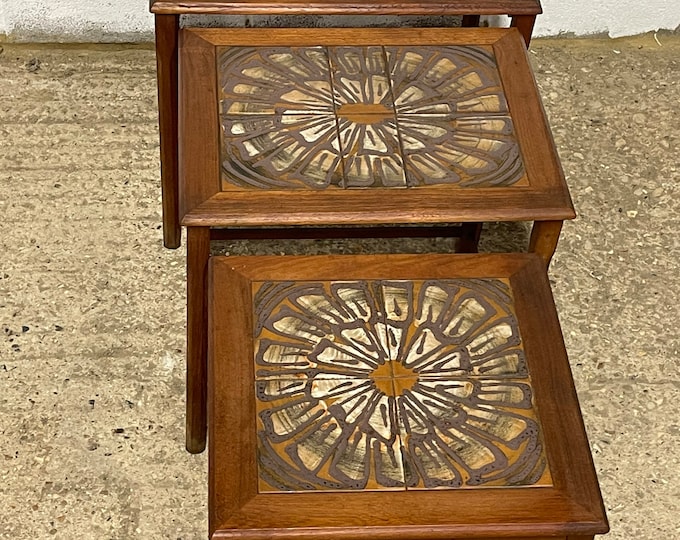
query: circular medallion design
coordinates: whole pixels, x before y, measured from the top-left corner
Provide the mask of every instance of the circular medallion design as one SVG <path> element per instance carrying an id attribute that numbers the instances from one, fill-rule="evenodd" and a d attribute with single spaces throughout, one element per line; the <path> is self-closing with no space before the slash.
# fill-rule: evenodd
<path id="1" fill-rule="evenodd" d="M 363 281 L 319 283 L 263 283 L 256 294 L 255 361 L 260 491 L 418 489 L 545 484 L 550 481 L 533 403 L 531 385 L 508 285 L 502 279 L 431 281 Z"/>
<path id="2" fill-rule="evenodd" d="M 274 189 L 312 189 L 364 187 L 414 187 L 449 183 L 462 187 L 508 186 L 523 182 L 525 173 L 492 51 L 480 46 L 450 46 L 446 47 L 233 47 L 220 49 L 219 64 L 220 109 L 222 132 L 222 165 L 224 189 L 245 188 Z"/>

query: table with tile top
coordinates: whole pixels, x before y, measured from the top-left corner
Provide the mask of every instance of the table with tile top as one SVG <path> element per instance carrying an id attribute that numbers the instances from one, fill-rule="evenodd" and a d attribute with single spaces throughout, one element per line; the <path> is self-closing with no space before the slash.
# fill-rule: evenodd
<path id="1" fill-rule="evenodd" d="M 314 1 L 248 0 L 150 0 L 150 9 L 155 18 L 158 83 L 159 118 L 161 145 L 161 170 L 163 193 L 163 228 L 165 245 L 170 248 L 178 248 L 181 239 L 179 202 L 178 109 L 178 42 L 181 15 L 238 15 L 299 16 L 362 15 L 377 18 L 388 15 L 401 16 L 460 16 L 462 27 L 479 27 L 480 15 L 509 15 L 512 27 L 517 27 L 528 47 L 537 14 L 541 13 L 540 0 L 403 0 L 387 3 L 375 0 L 318 0 Z"/>
<path id="2" fill-rule="evenodd" d="M 607 523 L 545 269 L 541 259 L 533 254 L 467 255 L 462 254 L 277 257 L 213 257 L 210 267 L 210 433 L 210 530 L 212 538 L 271 539 L 440 539 L 485 538 L 586 540 L 607 530 Z"/>
<path id="3" fill-rule="evenodd" d="M 465 230 L 465 224 L 493 221 L 534 221 L 529 248 L 549 262 L 557 243 L 563 219 L 574 218 L 573 207 L 529 64 L 524 40 L 517 29 L 352 29 L 186 29 L 180 33 L 180 214 L 187 229 L 188 271 L 188 447 L 200 452 L 205 441 L 205 359 L 206 355 L 205 276 L 211 238 L 265 237 L 315 233 L 352 237 L 357 227 L 371 228 L 375 237 L 396 233 L 408 237 L 419 225 L 440 231 L 440 237 Z M 463 238 L 459 251 L 475 251 L 477 238 Z"/>
<path id="4" fill-rule="evenodd" d="M 524 220 L 550 222 L 574 218 L 574 212 L 520 35 L 516 30 L 384 29 L 296 29 L 244 30 L 189 30 L 181 34 L 180 134 L 181 214 L 186 227 L 305 226 L 309 225 L 423 223 Z M 553 253 L 546 245 L 545 258 Z"/>

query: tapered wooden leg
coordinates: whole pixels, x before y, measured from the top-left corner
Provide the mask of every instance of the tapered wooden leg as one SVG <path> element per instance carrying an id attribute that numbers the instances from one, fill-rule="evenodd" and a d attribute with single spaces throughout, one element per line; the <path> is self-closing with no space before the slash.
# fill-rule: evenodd
<path id="1" fill-rule="evenodd" d="M 536 16 L 534 15 L 525 15 L 521 16 L 512 16 L 511 26 L 518 28 L 524 39 L 528 49 L 530 43 L 533 30 L 535 24 Z"/>
<path id="2" fill-rule="evenodd" d="M 529 248 L 529 252 L 536 253 L 540 255 L 545 261 L 548 266 L 557 246 L 562 226 L 563 221 L 538 221 L 533 223 L 530 239 Z"/>
<path id="3" fill-rule="evenodd" d="M 590 535 L 586 536 L 569 536 L 568 535 L 567 540 L 594 540 L 595 538 L 594 536 Z"/>
<path id="4" fill-rule="evenodd" d="M 155 15 L 157 75 L 158 94 L 161 170 L 164 245 L 168 248 L 179 248 L 181 241 L 181 229 L 179 217 L 178 176 L 178 47 L 179 15 Z"/>
<path id="5" fill-rule="evenodd" d="M 210 229 L 206 227 L 188 227 L 187 232 L 187 366 L 186 409 L 186 448 L 191 453 L 200 453 L 205 449 L 207 426 L 207 334 L 208 330 L 207 315 L 207 294 L 206 285 L 208 260 L 210 255 Z"/>
<path id="6" fill-rule="evenodd" d="M 472 222 L 474 223 L 463 223 L 461 227 L 461 234 L 456 247 L 456 251 L 460 253 L 477 253 L 479 241 L 481 235 L 482 227 L 482 223 Z"/>
<path id="7" fill-rule="evenodd" d="M 480 22 L 480 16 L 478 15 L 466 15 L 462 17 L 461 27 L 478 27 Z"/>

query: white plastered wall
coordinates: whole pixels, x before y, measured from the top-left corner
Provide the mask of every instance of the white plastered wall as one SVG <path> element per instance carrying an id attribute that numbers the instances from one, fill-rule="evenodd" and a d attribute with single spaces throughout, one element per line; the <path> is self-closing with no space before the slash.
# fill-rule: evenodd
<path id="1" fill-rule="evenodd" d="M 6 32 L 7 27 L 5 15 L 5 9 L 4 0 L 0 0 L 0 35 L 1 35 Z"/>
<path id="2" fill-rule="evenodd" d="M 0 0 L 0 34 L 6 34 L 11 39 L 23 41 L 136 41 L 153 39 L 153 18 L 148 12 L 148 0 Z M 680 0 L 543 0 L 544 14 L 539 17 L 535 32 L 536 36 L 608 34 L 612 37 L 631 35 L 660 29 L 677 30 L 680 26 Z"/>
<path id="3" fill-rule="evenodd" d="M 0 33 L 6 34 L 12 39 L 23 41 L 132 41 L 152 39 L 153 16 L 148 13 L 148 0 L 0 0 L 0 26 Z"/>
<path id="4" fill-rule="evenodd" d="M 567 33 L 578 35 L 607 34 L 611 37 L 619 37 L 663 29 L 676 31 L 680 26 L 680 1 L 674 0 L 542 0 L 544 14 L 539 16 L 535 30 L 535 36 L 551 36 Z"/>

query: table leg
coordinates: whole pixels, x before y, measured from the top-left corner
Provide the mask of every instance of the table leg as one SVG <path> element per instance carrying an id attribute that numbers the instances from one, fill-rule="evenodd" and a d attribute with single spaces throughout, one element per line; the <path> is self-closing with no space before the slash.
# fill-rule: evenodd
<path id="1" fill-rule="evenodd" d="M 516 27 L 520 32 L 524 38 L 527 47 L 529 47 L 533 30 L 535 24 L 536 16 L 534 15 L 525 15 L 521 16 L 512 16 L 511 27 Z"/>
<path id="2" fill-rule="evenodd" d="M 462 17 L 461 27 L 478 27 L 480 22 L 480 16 L 478 15 L 466 15 Z"/>
<path id="3" fill-rule="evenodd" d="M 207 426 L 207 334 L 208 330 L 207 311 L 207 291 L 206 286 L 208 261 L 210 254 L 210 229 L 206 227 L 188 227 L 187 232 L 187 359 L 186 414 L 186 448 L 191 453 L 200 453 L 205 449 Z"/>
<path id="4" fill-rule="evenodd" d="M 179 15 L 155 15 L 157 71 L 161 169 L 164 244 L 167 248 L 175 249 L 179 247 L 181 242 L 181 228 L 179 218 L 178 171 L 178 49 Z"/>
<path id="5" fill-rule="evenodd" d="M 471 223 L 463 223 L 461 226 L 461 232 L 456 247 L 456 251 L 460 253 L 477 253 L 479 241 L 482 229 L 482 223 L 473 222 Z"/>
<path id="6" fill-rule="evenodd" d="M 536 253 L 540 255 L 545 261 L 548 266 L 557 246 L 562 226 L 563 221 L 536 221 L 533 225 L 530 238 L 529 247 L 529 252 Z"/>

